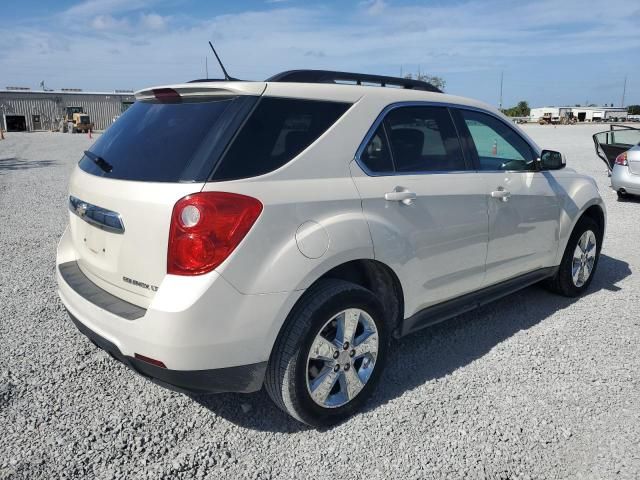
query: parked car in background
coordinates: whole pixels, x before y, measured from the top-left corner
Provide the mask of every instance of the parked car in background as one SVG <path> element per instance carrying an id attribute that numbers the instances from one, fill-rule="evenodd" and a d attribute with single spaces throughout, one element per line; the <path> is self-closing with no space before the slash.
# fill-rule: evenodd
<path id="1" fill-rule="evenodd" d="M 59 294 L 79 330 L 125 365 L 165 386 L 191 392 L 253 392 L 264 386 L 276 405 L 300 421 L 314 426 L 333 425 L 357 411 L 373 392 L 387 358 L 390 341 L 472 309 L 539 281 L 563 296 L 583 294 L 594 277 L 605 231 L 606 211 L 593 179 L 566 167 L 562 153 L 542 149 L 497 109 L 474 100 L 443 94 L 425 81 L 338 72 L 301 70 L 281 73 L 264 82 L 210 81 L 151 88 L 136 92 L 137 101 L 86 151 L 71 176 L 69 188 L 69 224 L 56 251 Z"/>
<path id="2" fill-rule="evenodd" d="M 623 125 L 611 125 L 609 130 L 594 134 L 593 137 L 596 153 L 606 164 L 611 177 L 611 188 L 617 192 L 619 198 L 623 198 L 628 195 L 640 195 L 640 128 Z"/>

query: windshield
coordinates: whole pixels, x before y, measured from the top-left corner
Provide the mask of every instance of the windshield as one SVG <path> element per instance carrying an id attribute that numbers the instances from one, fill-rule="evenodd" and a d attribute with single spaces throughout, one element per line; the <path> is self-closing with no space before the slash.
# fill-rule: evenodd
<path id="1" fill-rule="evenodd" d="M 93 175 L 116 179 L 157 182 L 200 182 L 206 180 L 233 134 L 258 97 L 246 96 L 237 96 L 194 100 L 183 99 L 180 103 L 164 103 L 148 101 L 136 101 L 96 142 L 90 149 L 94 158 L 99 157 L 110 165 L 110 169 L 101 168 L 89 155 L 83 156 L 79 164 L 81 169 Z"/>

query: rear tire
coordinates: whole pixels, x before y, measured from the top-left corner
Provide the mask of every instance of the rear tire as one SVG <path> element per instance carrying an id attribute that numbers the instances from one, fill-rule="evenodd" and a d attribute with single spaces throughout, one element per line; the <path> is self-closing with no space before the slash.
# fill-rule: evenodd
<path id="1" fill-rule="evenodd" d="M 554 276 L 545 283 L 547 287 L 554 292 L 567 297 L 575 297 L 581 295 L 589 286 L 595 274 L 600 254 L 602 239 L 602 233 L 600 227 L 592 218 L 583 216 L 576 225 L 570 237 L 558 270 Z"/>
<path id="2" fill-rule="evenodd" d="M 384 320 L 383 307 L 372 292 L 355 284 L 341 280 L 327 279 L 320 281 L 309 289 L 291 312 L 283 327 L 272 352 L 265 379 L 265 388 L 276 405 L 297 420 L 314 427 L 325 427 L 338 423 L 355 413 L 371 395 L 379 379 L 385 361 L 389 340 L 388 328 Z"/>
<path id="3" fill-rule="evenodd" d="M 616 191 L 618 199 L 618 200 L 623 201 L 627 199 L 627 193 L 620 190 Z"/>

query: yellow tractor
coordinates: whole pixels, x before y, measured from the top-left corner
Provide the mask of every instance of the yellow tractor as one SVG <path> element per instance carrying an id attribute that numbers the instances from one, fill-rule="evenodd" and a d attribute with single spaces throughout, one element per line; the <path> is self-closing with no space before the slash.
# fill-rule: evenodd
<path id="1" fill-rule="evenodd" d="M 552 113 L 546 112 L 539 118 L 538 123 L 541 125 L 545 125 L 552 124 L 553 120 Z"/>
<path id="2" fill-rule="evenodd" d="M 63 131 L 70 133 L 82 132 L 86 133 L 94 129 L 94 124 L 92 123 L 88 114 L 84 113 L 83 107 L 68 106 L 65 111 L 65 115 L 63 119 Z"/>

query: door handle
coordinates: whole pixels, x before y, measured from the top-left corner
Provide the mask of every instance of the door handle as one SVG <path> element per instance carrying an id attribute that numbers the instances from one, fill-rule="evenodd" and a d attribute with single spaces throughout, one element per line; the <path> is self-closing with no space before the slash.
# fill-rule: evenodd
<path id="1" fill-rule="evenodd" d="M 414 202 L 412 201 L 417 197 L 416 193 L 406 190 L 394 190 L 396 191 L 384 193 L 384 197 L 386 201 L 392 201 L 401 202 L 405 205 L 410 205 Z"/>
<path id="2" fill-rule="evenodd" d="M 503 202 L 507 202 L 510 196 L 511 196 L 511 192 L 507 190 L 506 190 L 502 187 L 498 187 L 497 191 L 492 191 L 491 193 L 491 197 L 499 199 L 503 201 Z"/>

